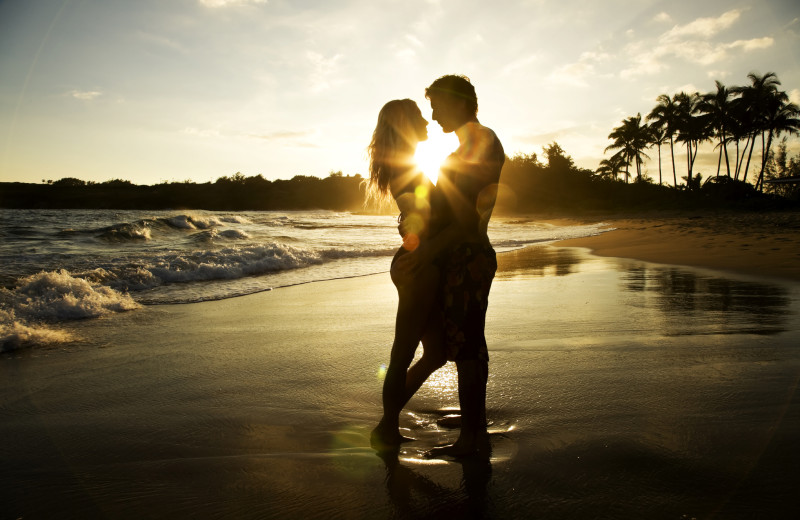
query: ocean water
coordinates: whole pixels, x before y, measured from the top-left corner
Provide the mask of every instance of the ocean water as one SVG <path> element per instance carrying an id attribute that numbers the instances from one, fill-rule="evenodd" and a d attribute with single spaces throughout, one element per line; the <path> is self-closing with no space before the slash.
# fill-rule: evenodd
<path id="1" fill-rule="evenodd" d="M 69 341 L 69 336 L 56 328 L 59 321 L 92 318 L 154 304 L 174 304 L 224 299 L 292 285 L 385 272 L 399 244 L 395 217 L 323 211 L 261 212 L 62 210 L 0 210 L 0 352 L 37 344 Z M 494 218 L 490 226 L 490 237 L 497 251 L 507 251 L 533 244 L 600 233 L 603 224 L 557 226 L 524 218 Z"/>

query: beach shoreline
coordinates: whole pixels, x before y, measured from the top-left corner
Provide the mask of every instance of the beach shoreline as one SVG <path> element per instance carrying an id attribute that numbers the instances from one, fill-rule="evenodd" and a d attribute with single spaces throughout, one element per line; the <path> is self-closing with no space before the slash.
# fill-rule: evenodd
<path id="1" fill-rule="evenodd" d="M 770 278 L 800 281 L 800 212 L 670 212 L 634 215 L 613 214 L 590 217 L 577 217 L 566 219 L 543 219 L 557 224 L 565 222 L 604 222 L 610 230 L 599 235 L 555 242 L 555 246 L 588 248 L 597 256 L 628 258 L 663 264 L 691 266 Z"/>

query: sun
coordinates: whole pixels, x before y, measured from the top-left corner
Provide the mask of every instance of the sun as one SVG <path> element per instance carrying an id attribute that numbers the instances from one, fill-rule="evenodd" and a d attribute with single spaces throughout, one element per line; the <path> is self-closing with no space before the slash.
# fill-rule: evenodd
<path id="1" fill-rule="evenodd" d="M 458 141 L 456 137 L 453 133 L 445 134 L 437 127 L 431 124 L 428 128 L 429 136 L 427 140 L 419 143 L 415 155 L 415 160 L 417 165 L 430 179 L 435 184 L 437 180 L 440 167 L 444 161 L 458 146 Z"/>

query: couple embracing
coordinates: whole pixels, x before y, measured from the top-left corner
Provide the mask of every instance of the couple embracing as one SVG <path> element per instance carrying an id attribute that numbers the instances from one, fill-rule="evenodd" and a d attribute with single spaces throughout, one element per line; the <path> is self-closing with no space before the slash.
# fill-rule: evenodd
<path id="1" fill-rule="evenodd" d="M 480 124 L 477 118 L 478 105 L 474 87 L 465 76 L 449 75 L 435 80 L 424 92 L 432 107 L 432 117 L 446 133 L 455 132 L 460 145 L 442 165 L 435 187 L 414 164 L 416 145 L 427 138 L 427 122 L 415 102 L 409 99 L 389 101 L 382 109 L 369 147 L 370 167 L 369 188 L 376 197 L 393 197 L 401 211 L 399 230 L 404 243 L 392 260 L 391 277 L 399 296 L 394 340 L 383 386 L 383 416 L 371 435 L 371 444 L 379 451 L 395 449 L 407 439 L 399 433 L 399 414 L 408 401 L 432 373 L 449 361 L 456 362 L 462 419 L 460 435 L 454 444 L 437 449 L 433 455 L 465 456 L 477 453 L 487 444 L 486 389 L 488 377 L 488 354 L 484 331 L 489 290 L 497 267 L 496 257 L 486 232 L 495 203 L 500 173 L 505 157 L 502 145 L 492 130 Z M 419 342 L 423 344 L 423 356 L 412 365 Z"/>

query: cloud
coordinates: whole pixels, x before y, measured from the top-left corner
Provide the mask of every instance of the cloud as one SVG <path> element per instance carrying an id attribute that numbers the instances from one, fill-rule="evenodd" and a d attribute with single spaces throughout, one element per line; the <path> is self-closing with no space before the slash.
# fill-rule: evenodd
<path id="1" fill-rule="evenodd" d="M 576 131 L 581 128 L 577 126 L 568 126 L 557 130 L 543 133 L 515 136 L 518 141 L 528 144 L 533 144 L 542 145 L 542 143 L 550 143 L 562 139 L 562 140 L 568 136 L 575 135 Z"/>
<path id="2" fill-rule="evenodd" d="M 416 47 L 421 48 L 423 47 L 423 43 L 415 35 L 409 34 L 405 34 L 404 36 L 407 41 L 408 41 Z"/>
<path id="3" fill-rule="evenodd" d="M 741 17 L 741 11 L 735 9 L 722 14 L 716 18 L 699 18 L 685 25 L 676 25 L 659 36 L 656 42 L 644 40 L 631 43 L 626 48 L 626 52 L 630 57 L 632 64 L 621 72 L 620 76 L 625 79 L 637 76 L 656 74 L 668 67 L 663 59 L 671 57 L 706 66 L 718 63 L 729 57 L 732 52 L 750 52 L 771 47 L 774 43 L 774 39 L 769 37 L 756 38 L 745 40 L 736 40 L 732 42 L 712 42 L 712 38 L 733 25 Z"/>
<path id="4" fill-rule="evenodd" d="M 410 48 L 406 47 L 398 50 L 394 54 L 396 58 L 406 62 L 409 62 L 416 58 L 417 54 L 416 51 Z"/>
<path id="5" fill-rule="evenodd" d="M 103 95 L 102 91 L 89 91 L 73 90 L 68 93 L 68 95 L 76 99 L 83 101 L 91 101 Z"/>
<path id="6" fill-rule="evenodd" d="M 503 68 L 502 73 L 507 74 L 514 72 L 520 69 L 526 69 L 536 61 L 540 60 L 540 54 L 533 54 L 526 56 L 522 57 L 510 63 Z"/>
<path id="7" fill-rule="evenodd" d="M 267 4 L 269 0 L 199 0 L 199 3 L 204 6 L 210 8 L 222 8 L 234 5 L 241 5 L 252 4 L 256 5 L 261 4 Z"/>
<path id="8" fill-rule="evenodd" d="M 707 73 L 707 77 L 711 78 L 712 79 L 723 79 L 726 77 L 730 76 L 730 71 L 720 70 L 708 70 Z"/>
<path id="9" fill-rule="evenodd" d="M 677 25 L 660 37 L 664 41 L 679 40 L 688 37 L 694 37 L 708 39 L 716 35 L 722 31 L 732 26 L 739 18 L 741 14 L 741 10 L 735 9 L 723 14 L 716 18 L 699 18 L 683 26 Z"/>
<path id="10" fill-rule="evenodd" d="M 608 60 L 610 56 L 606 53 L 588 52 L 584 52 L 577 62 L 565 65 L 560 67 L 547 76 L 548 81 L 559 86 L 568 85 L 581 88 L 589 87 L 588 78 L 596 75 L 596 65 Z"/>
<path id="11" fill-rule="evenodd" d="M 793 89 L 788 93 L 789 101 L 797 105 L 800 105 L 800 89 Z"/>
<path id="12" fill-rule="evenodd" d="M 337 63 L 344 56 L 340 53 L 328 58 L 321 54 L 313 51 L 308 51 L 305 58 L 311 63 L 312 69 L 310 76 L 311 85 L 310 90 L 313 92 L 320 92 L 326 90 L 331 87 L 332 78 L 338 70 Z"/>
<path id="13" fill-rule="evenodd" d="M 680 92 L 684 92 L 690 94 L 700 91 L 693 83 L 688 83 L 683 85 L 679 86 L 674 89 L 673 95 Z"/>
<path id="14" fill-rule="evenodd" d="M 653 19 L 654 21 L 659 22 L 667 23 L 672 21 L 672 19 L 670 15 L 665 12 L 660 12 L 660 13 L 656 15 Z"/>
<path id="15" fill-rule="evenodd" d="M 739 49 L 745 51 L 749 51 L 763 49 L 771 47 L 774 43 L 774 39 L 770 37 L 764 37 L 760 38 L 756 38 L 748 40 L 738 40 L 726 45 L 726 49 Z"/>

